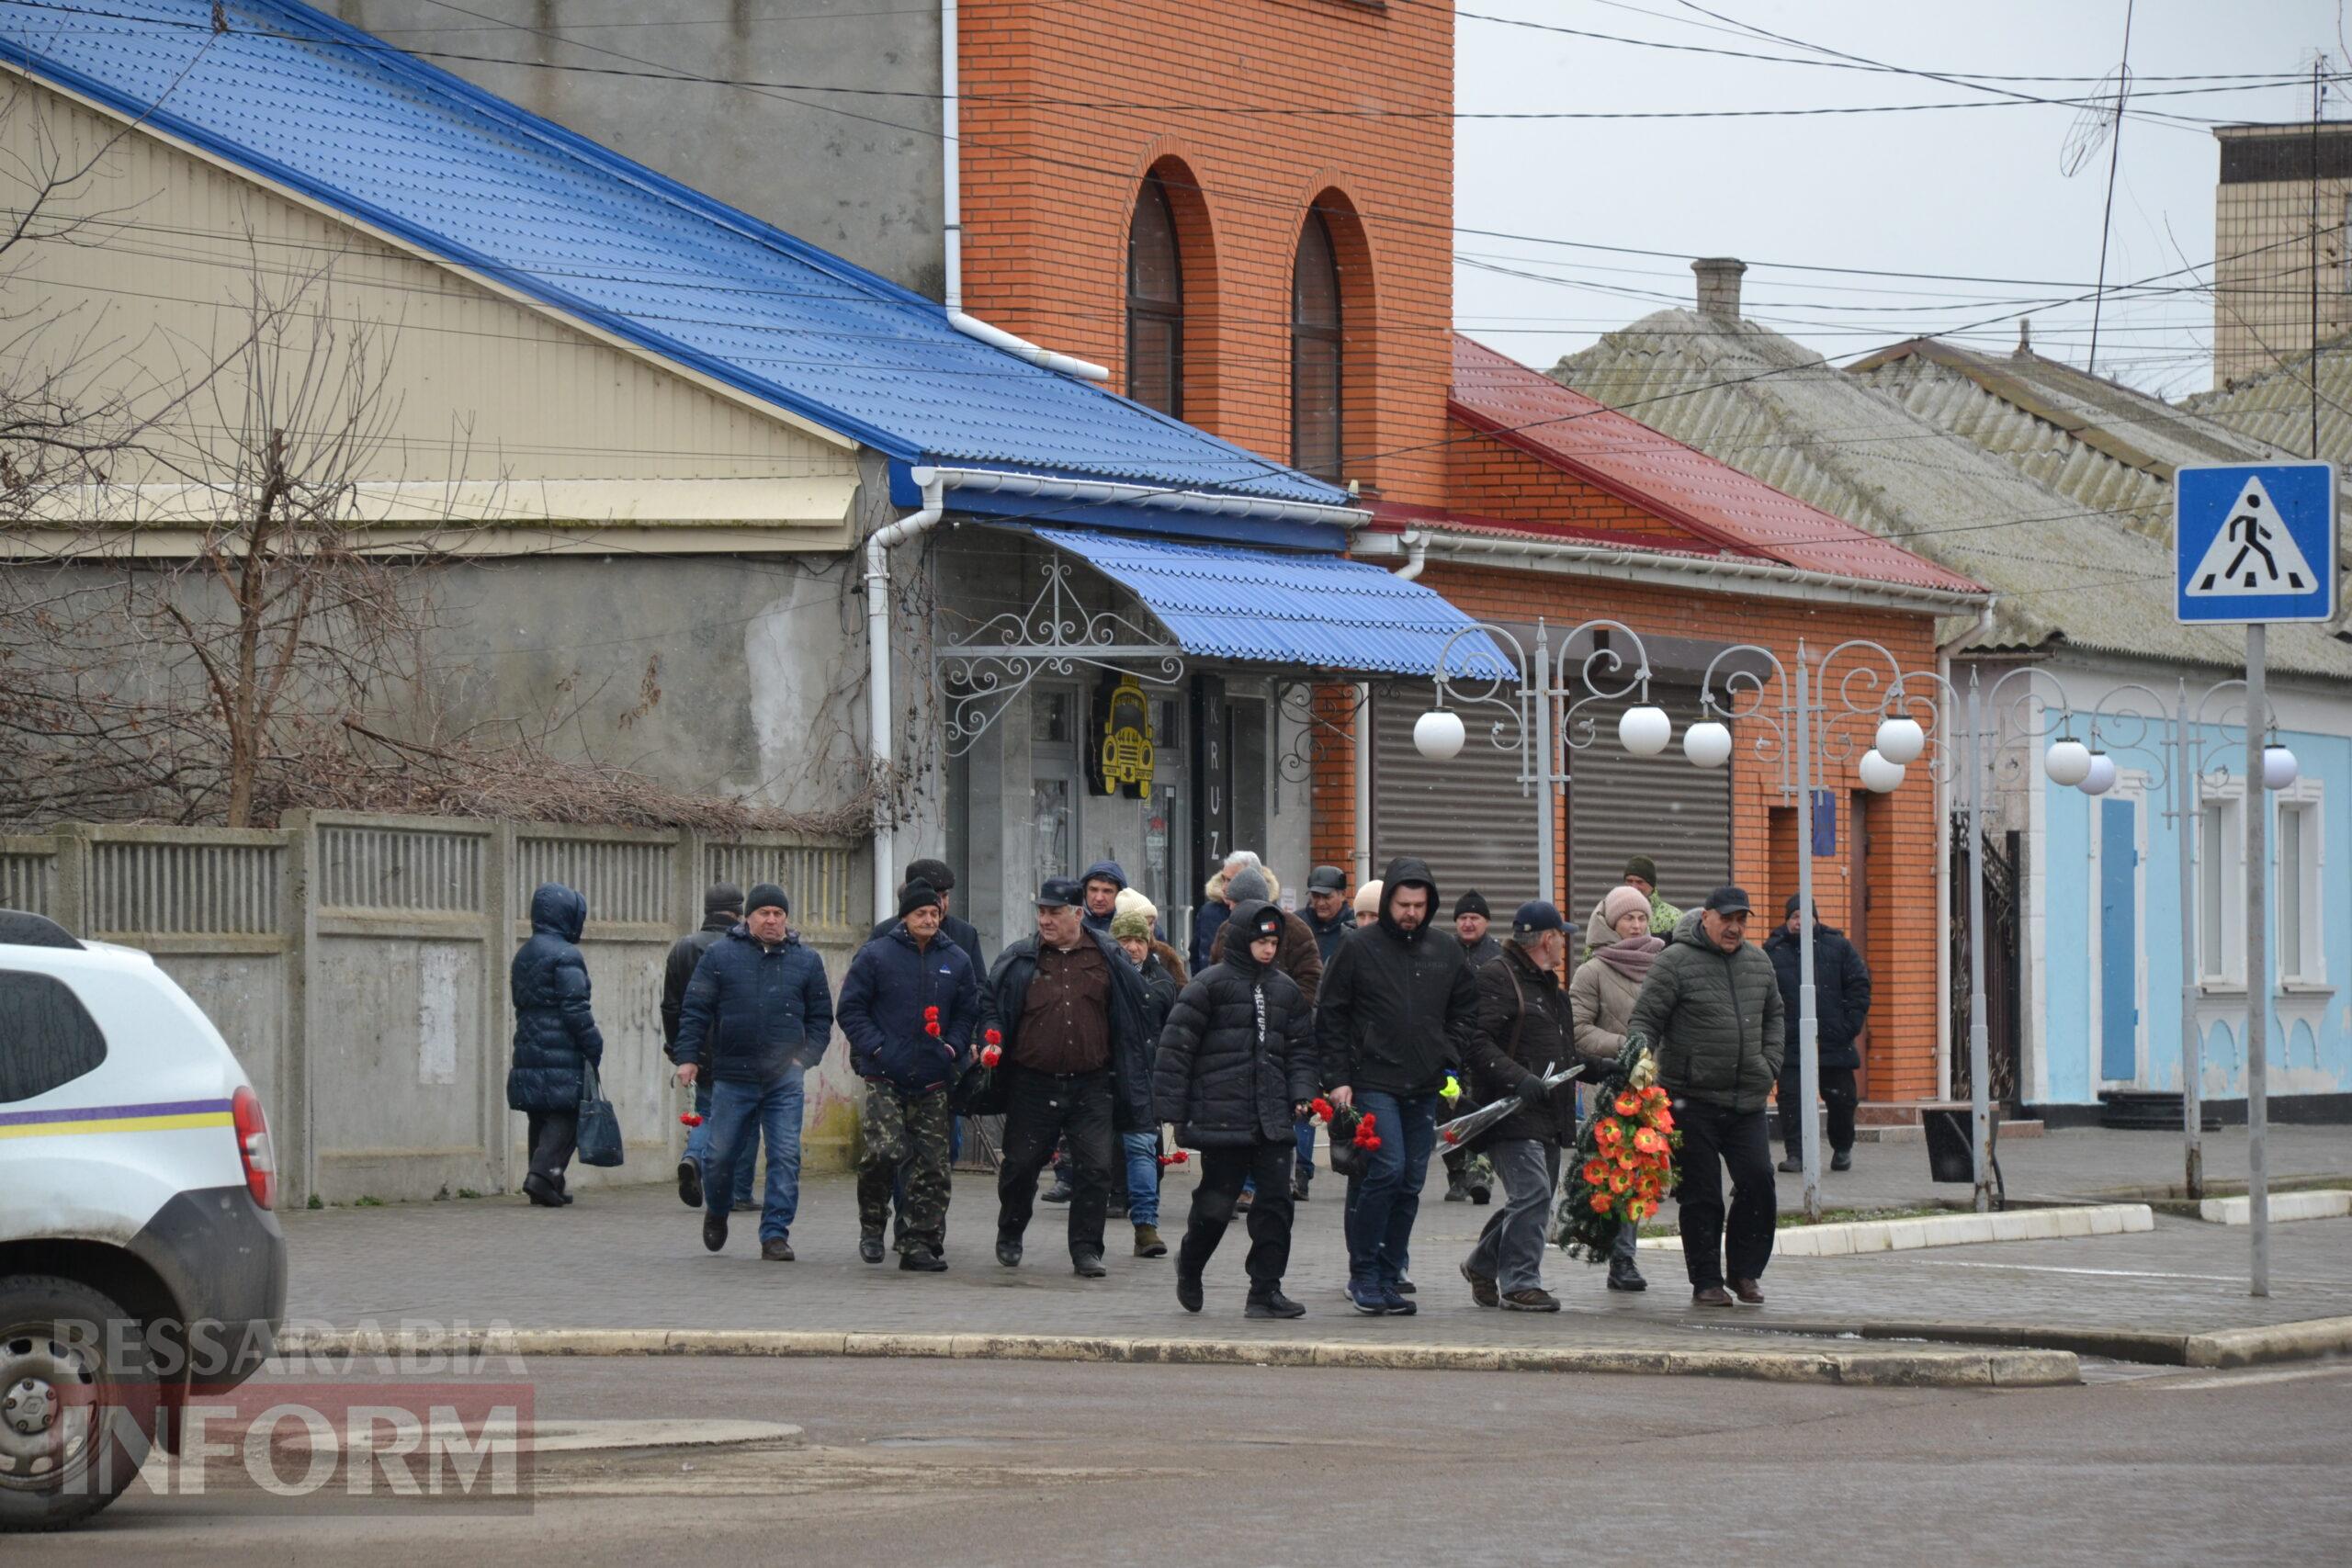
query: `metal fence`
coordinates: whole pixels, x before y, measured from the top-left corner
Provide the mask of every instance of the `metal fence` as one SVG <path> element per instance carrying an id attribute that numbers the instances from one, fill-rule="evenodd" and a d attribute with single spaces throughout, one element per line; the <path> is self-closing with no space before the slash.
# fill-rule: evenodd
<path id="1" fill-rule="evenodd" d="M 616 1172 L 579 1171 L 575 1185 L 664 1177 L 683 1134 L 661 1047 L 659 992 L 668 944 L 700 920 L 702 889 L 709 881 L 780 882 L 793 896 L 797 927 L 837 980 L 869 923 L 863 844 L 772 833 L 721 840 L 696 833 L 347 814 L 294 813 L 276 830 L 73 825 L 50 834 L 0 838 L 0 906 L 46 913 L 77 934 L 148 950 L 207 1012 L 265 1098 L 292 1201 L 399 1200 L 511 1189 L 523 1172 L 521 1118 L 505 1108 L 511 952 L 529 932 L 530 897 L 540 882 L 560 882 L 585 896 L 590 916 L 581 941 L 606 1049 L 602 1085 L 621 1116 L 628 1159 Z M 837 1046 L 809 1081 L 807 1158 L 820 1164 L 848 1156 L 855 1085 Z"/>

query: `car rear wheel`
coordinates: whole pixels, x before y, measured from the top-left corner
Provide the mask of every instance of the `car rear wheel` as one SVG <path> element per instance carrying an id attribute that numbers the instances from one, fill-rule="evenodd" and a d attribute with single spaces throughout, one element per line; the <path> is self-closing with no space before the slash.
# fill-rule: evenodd
<path id="1" fill-rule="evenodd" d="M 148 1453 L 158 1396 L 133 1319 L 106 1294 L 76 1281 L 51 1276 L 0 1277 L 0 1532 L 53 1529 L 73 1525 L 103 1508 L 128 1487 Z"/>

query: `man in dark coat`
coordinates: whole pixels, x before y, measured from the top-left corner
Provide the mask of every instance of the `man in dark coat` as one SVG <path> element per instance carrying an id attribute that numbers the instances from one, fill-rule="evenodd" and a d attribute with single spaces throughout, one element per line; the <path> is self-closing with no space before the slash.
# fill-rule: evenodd
<path id="1" fill-rule="evenodd" d="M 1316 942 L 1321 962 L 1328 967 L 1340 942 L 1354 929 L 1347 874 L 1340 866 L 1321 865 L 1311 871 L 1306 886 L 1307 911 L 1304 920 Z"/>
<path id="2" fill-rule="evenodd" d="M 1373 1114 L 1381 1147 L 1371 1151 L 1365 1173 L 1351 1182 L 1346 1224 L 1351 1275 L 1348 1292 L 1356 1310 L 1368 1315 L 1412 1314 L 1415 1306 L 1398 1288 L 1406 1276 L 1410 1235 L 1434 1139 L 1435 1117 L 1448 1067 L 1464 1060 L 1476 1027 L 1477 988 L 1459 942 L 1434 927 L 1438 889 L 1425 862 L 1400 856 L 1386 868 L 1377 923 L 1361 928 L 1340 946 L 1317 996 L 1317 1050 L 1332 1101 Z"/>
<path id="3" fill-rule="evenodd" d="M 1105 859 L 1090 865 L 1080 879 L 1084 912 L 1083 922 L 1089 930 L 1108 935 L 1118 896 L 1127 886 L 1123 868 L 1116 862 Z"/>
<path id="4" fill-rule="evenodd" d="M 941 934 L 962 949 L 970 959 L 975 975 L 984 980 L 989 964 L 978 929 L 953 913 L 954 874 L 943 860 L 924 858 L 909 863 L 899 891 L 902 897 L 908 886 L 919 882 L 932 888 L 938 896 L 942 911 Z M 899 923 L 896 916 L 876 921 L 868 939 L 883 937 Z"/>
<path id="5" fill-rule="evenodd" d="M 1856 1042 L 1866 1021 L 1871 999 L 1871 976 L 1860 953 L 1842 932 L 1821 922 L 1815 909 L 1814 931 L 1818 1091 L 1826 1107 L 1832 1170 L 1851 1169 L 1858 1098 L 1856 1074 L 1862 1064 Z M 1784 922 L 1763 944 L 1777 974 L 1786 1018 L 1786 1047 L 1779 1078 L 1778 1101 L 1786 1156 L 1778 1169 L 1792 1173 L 1802 1171 L 1801 987 L 1802 929 L 1799 897 L 1792 895 L 1784 904 Z"/>
<path id="6" fill-rule="evenodd" d="M 591 1067 L 600 1065 L 605 1043 L 592 1012 L 590 980 L 577 942 L 585 925 L 586 903 L 581 893 L 551 882 L 536 888 L 531 905 L 533 933 L 515 953 L 510 967 L 510 995 L 515 1016 L 506 1096 L 510 1109 L 526 1112 L 530 1167 L 522 1185 L 532 1204 L 558 1208 L 571 1200 L 565 1190 L 565 1170 L 576 1144 L 578 1109 Z"/>
<path id="7" fill-rule="evenodd" d="M 1321 943 L 1314 929 L 1306 920 L 1275 906 L 1283 924 L 1276 964 L 1298 987 L 1310 1010 L 1316 1003 L 1325 965 Z M 1297 1156 L 1290 1191 L 1294 1202 L 1306 1201 L 1311 1177 L 1315 1122 L 1304 1116 L 1294 1134 Z M 1228 880 L 1228 887 L 1241 902 L 1272 902 L 1271 885 L 1261 868 L 1244 868 Z M 1226 931 L 1221 926 L 1211 944 L 1212 964 L 1226 957 Z M 1256 1190 L 1253 1178 L 1246 1189 L 1240 1204 L 1245 1210 L 1253 1202 Z"/>
<path id="8" fill-rule="evenodd" d="M 763 1260 L 794 1261 L 788 1233 L 797 1212 L 805 1069 L 820 1059 L 831 1040 L 833 1011 L 821 958 L 789 929 L 789 901 L 781 886 L 762 883 L 749 892 L 746 918 L 705 953 L 686 990 L 675 1053 L 680 1082 L 691 1084 L 706 1072 L 714 1079 L 703 1238 L 709 1251 L 725 1247 L 735 1164 L 750 1156 L 752 1138 L 764 1135 L 768 1161 L 760 1231 Z"/>
<path id="9" fill-rule="evenodd" d="M 865 943 L 853 959 L 841 990 L 835 1015 L 850 1045 L 851 1066 L 865 1082 L 857 1189 L 863 1259 L 880 1263 L 895 1190 L 899 1193 L 896 1243 L 903 1271 L 944 1271 L 944 1228 L 950 1193 L 949 1089 L 964 1066 L 980 1021 L 979 986 L 967 954 L 943 935 L 939 895 L 917 882 L 901 894 L 899 919 L 888 934 Z"/>
<path id="10" fill-rule="evenodd" d="M 1461 1266 L 1478 1305 L 1521 1311 L 1556 1312 L 1560 1303 L 1542 1287 L 1541 1266 L 1564 1143 L 1572 1142 L 1577 1129 L 1573 1087 L 1544 1088 L 1546 1069 L 1566 1067 L 1577 1060 L 1568 1002 L 1556 971 L 1566 956 L 1566 924 L 1555 906 L 1540 900 L 1522 905 L 1514 916 L 1510 944 L 1477 973 L 1480 1022 L 1466 1060 L 1471 1095 L 1463 1102 L 1465 1111 L 1515 1095 L 1522 1104 L 1486 1134 L 1479 1144 L 1503 1179 L 1506 1205 L 1487 1222 L 1476 1247 Z"/>
<path id="11" fill-rule="evenodd" d="M 1761 1304 L 1760 1277 L 1773 1247 L 1777 1211 L 1765 1110 L 1786 1050 L 1782 998 L 1771 961 L 1745 938 L 1751 906 L 1744 890 L 1727 886 L 1713 890 L 1702 909 L 1683 918 L 1655 961 L 1634 1006 L 1626 1032 L 1649 1041 L 1681 1135 L 1676 1194 L 1686 1265 L 1697 1305 Z M 1726 1221 L 1721 1181 L 1727 1167 L 1734 1194 Z"/>
<path id="12" fill-rule="evenodd" d="M 713 884 L 705 894 L 705 918 L 698 931 L 678 939 L 670 949 L 665 964 L 663 994 L 660 1010 L 664 1037 L 663 1055 L 673 1062 L 684 993 L 702 955 L 742 917 L 743 891 L 732 883 Z M 680 1200 L 690 1208 L 703 1208 L 702 1169 L 707 1156 L 710 1080 L 703 1077 L 694 1088 L 694 1112 L 700 1119 L 690 1134 L 676 1174 Z M 755 1162 L 747 1158 L 737 1163 L 733 1207 L 749 1208 Z"/>
<path id="13" fill-rule="evenodd" d="M 1453 909 L 1454 934 L 1474 974 L 1502 955 L 1503 946 L 1490 931 L 1491 910 L 1483 895 L 1475 889 L 1464 892 L 1456 901 Z M 1468 1148 L 1448 1148 L 1442 1156 L 1448 1180 L 1443 1201 L 1449 1202 L 1468 1201 L 1482 1207 L 1491 1200 L 1492 1171 L 1485 1156 Z M 1463 1111 L 1476 1108 L 1457 1100 L 1453 1110 Z"/>
<path id="14" fill-rule="evenodd" d="M 1250 1210 L 1247 1316 L 1266 1319 L 1301 1317 L 1306 1309 L 1280 1292 L 1290 1247 L 1293 1208 L 1287 1197 L 1295 1120 L 1306 1114 L 1318 1085 L 1310 1010 L 1299 989 L 1276 962 L 1285 913 L 1269 902 L 1239 904 L 1219 932 L 1227 954 L 1184 987 L 1163 1032 L 1154 1068 L 1154 1109 L 1158 1119 L 1177 1124 L 1179 1144 L 1202 1150 L 1203 1164 L 1176 1269 L 1177 1297 L 1186 1311 L 1199 1313 L 1204 1303 L 1202 1272 L 1230 1223 L 1244 1179 L 1254 1179 L 1259 1196 Z"/>
<path id="15" fill-rule="evenodd" d="M 1006 1078 L 997 1256 L 1003 1267 L 1018 1267 L 1039 1174 L 1065 1135 L 1075 1176 L 1068 1225 L 1073 1271 L 1081 1278 L 1104 1278 L 1103 1227 L 1114 1166 L 1114 1134 L 1152 1128 L 1143 987 L 1136 972 L 1108 937 L 1085 926 L 1080 885 L 1066 877 L 1046 878 L 1035 897 L 1036 932 L 1004 950 L 989 976 L 987 1006 L 1001 1038 Z"/>

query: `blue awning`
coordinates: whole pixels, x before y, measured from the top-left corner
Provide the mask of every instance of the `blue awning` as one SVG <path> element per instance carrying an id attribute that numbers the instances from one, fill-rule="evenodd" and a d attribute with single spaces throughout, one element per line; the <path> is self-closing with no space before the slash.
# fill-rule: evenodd
<path id="1" fill-rule="evenodd" d="M 1496 679 L 1512 671 L 1500 649 L 1466 615 L 1430 589 L 1373 565 L 1328 555 L 1293 555 L 1224 547 L 1190 545 L 1094 531 L 1040 527 L 1034 534 L 1088 563 L 1136 595 L 1187 652 L 1198 656 L 1349 672 L 1431 677 L 1443 653 L 1448 679 Z"/>

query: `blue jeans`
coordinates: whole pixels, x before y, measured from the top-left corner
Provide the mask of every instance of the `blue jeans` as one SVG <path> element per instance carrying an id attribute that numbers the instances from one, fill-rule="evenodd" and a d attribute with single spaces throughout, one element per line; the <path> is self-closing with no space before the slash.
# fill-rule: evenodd
<path id="1" fill-rule="evenodd" d="M 698 1077 L 695 1088 L 694 1111 L 703 1120 L 691 1130 L 683 1155 L 707 1174 L 709 1168 L 708 1156 L 711 1129 L 709 1121 L 712 1095 L 710 1081 Z M 756 1165 L 755 1159 L 745 1158 L 736 1167 L 733 1201 L 739 1205 L 750 1202 Z"/>
<path id="2" fill-rule="evenodd" d="M 1121 1134 L 1125 1170 L 1125 1183 L 1129 1221 L 1136 1225 L 1157 1225 L 1159 1211 L 1159 1137 L 1156 1129 L 1150 1132 L 1134 1132 Z"/>
<path id="3" fill-rule="evenodd" d="M 1381 1146 L 1370 1152 L 1365 1173 L 1350 1183 L 1345 1217 L 1351 1286 L 1393 1289 L 1408 1273 L 1409 1237 L 1419 1204 L 1419 1195 L 1435 1142 L 1435 1115 L 1440 1098 L 1434 1093 L 1406 1097 L 1359 1089 L 1353 1098 L 1356 1108 L 1374 1116 Z"/>
<path id="4" fill-rule="evenodd" d="M 707 1212 L 718 1216 L 727 1213 L 740 1158 L 748 1168 L 755 1142 L 763 1133 L 767 1149 L 766 1179 L 760 1231 L 762 1243 L 786 1239 L 797 1211 L 803 1107 L 803 1069 L 796 1066 L 767 1084 L 720 1081 L 714 1086 L 709 1119 L 704 1123 L 711 1134 L 706 1168 L 705 1191 Z"/>
<path id="5" fill-rule="evenodd" d="M 1295 1175 L 1302 1185 L 1311 1179 L 1315 1169 L 1313 1156 L 1316 1143 L 1317 1123 L 1311 1117 L 1298 1120 L 1295 1129 L 1296 1156 Z"/>

